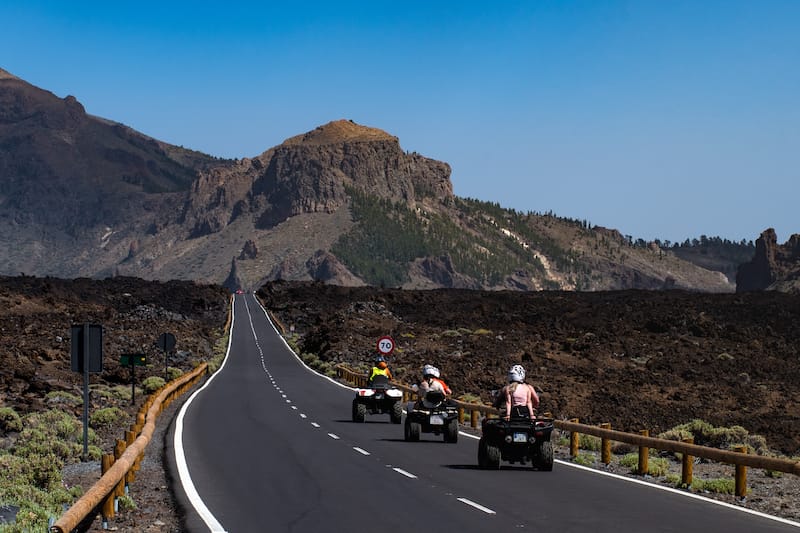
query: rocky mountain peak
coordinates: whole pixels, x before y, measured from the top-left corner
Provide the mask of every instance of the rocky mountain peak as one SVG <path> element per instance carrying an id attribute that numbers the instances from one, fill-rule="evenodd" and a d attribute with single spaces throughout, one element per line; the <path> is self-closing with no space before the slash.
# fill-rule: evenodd
<path id="1" fill-rule="evenodd" d="M 737 285 L 737 292 L 743 292 L 770 289 L 775 289 L 787 292 L 800 292 L 800 234 L 795 234 L 783 245 L 778 245 L 776 231 L 772 228 L 767 228 L 756 241 L 756 250 L 753 259 L 749 262 L 741 265 L 738 271 L 736 279 Z"/>
<path id="2" fill-rule="evenodd" d="M 309 132 L 289 138 L 283 144 L 284 146 L 303 145 L 320 145 L 339 144 L 349 142 L 359 142 L 382 141 L 398 142 L 397 138 L 380 129 L 360 125 L 350 120 L 341 119 L 327 123 Z"/>

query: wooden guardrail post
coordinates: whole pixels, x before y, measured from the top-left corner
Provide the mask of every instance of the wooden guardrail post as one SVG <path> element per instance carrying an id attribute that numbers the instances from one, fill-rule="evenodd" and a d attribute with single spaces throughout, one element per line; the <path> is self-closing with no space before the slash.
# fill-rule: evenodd
<path id="1" fill-rule="evenodd" d="M 693 476 L 693 465 L 694 459 L 692 455 L 684 452 L 682 455 L 682 485 L 688 488 L 691 487 Z M 689 437 L 682 440 L 684 443 L 691 444 L 695 443 L 693 437 Z"/>
<path id="2" fill-rule="evenodd" d="M 479 417 L 480 413 L 477 409 L 473 409 L 471 412 L 470 421 L 470 426 L 473 428 L 477 428 L 479 424 Z"/>
<path id="3" fill-rule="evenodd" d="M 574 430 L 570 432 L 570 456 L 574 458 L 578 455 L 580 434 Z M 576 424 L 580 423 L 578 418 L 574 418 L 569 421 Z"/>
<path id="4" fill-rule="evenodd" d="M 122 455 L 127 447 L 126 442 L 117 438 L 115 447 L 114 452 L 115 461 L 119 459 Z M 126 492 L 126 481 L 124 475 L 118 483 L 114 492 L 115 497 L 118 498 L 124 496 Z"/>
<path id="5" fill-rule="evenodd" d="M 136 439 L 136 434 L 131 430 L 125 432 L 125 439 L 127 447 L 130 447 Z M 129 487 L 132 482 L 135 481 L 135 473 L 132 468 L 127 471 L 125 475 L 125 484 Z"/>
<path id="6" fill-rule="evenodd" d="M 747 491 L 747 467 L 740 464 L 736 464 L 735 469 L 735 495 L 740 498 L 745 498 Z M 736 446 L 733 451 L 745 454 L 749 453 L 746 446 Z"/>
<path id="7" fill-rule="evenodd" d="M 611 439 L 602 436 L 601 441 L 601 459 L 602 463 L 607 464 L 611 463 Z M 611 429 L 611 423 L 603 423 L 599 426 L 604 429 Z"/>
<path id="8" fill-rule="evenodd" d="M 649 447 L 641 445 L 639 446 L 638 465 L 638 473 L 641 475 L 646 475 L 649 471 Z M 645 429 L 639 432 L 641 436 L 645 437 L 649 437 L 649 430 Z"/>
<path id="9" fill-rule="evenodd" d="M 463 406 L 459 406 L 458 409 L 458 422 L 459 424 L 463 424 L 465 419 L 465 410 Z"/>
<path id="10" fill-rule="evenodd" d="M 115 516 L 114 504 L 115 498 L 115 492 L 111 491 L 105 498 L 102 503 L 101 512 L 103 525 L 103 529 L 108 529 L 108 519 Z M 101 458 L 101 471 L 103 475 L 110 469 L 114 462 L 114 456 L 111 454 L 103 454 Z"/>

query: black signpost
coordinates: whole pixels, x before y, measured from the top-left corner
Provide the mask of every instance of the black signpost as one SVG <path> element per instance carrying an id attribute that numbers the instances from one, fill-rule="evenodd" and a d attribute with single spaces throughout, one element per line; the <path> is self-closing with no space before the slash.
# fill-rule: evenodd
<path id="1" fill-rule="evenodd" d="M 120 366 L 130 366 L 131 370 L 131 376 L 132 396 L 131 405 L 135 404 L 135 366 L 142 366 L 146 365 L 146 359 L 145 354 L 139 353 L 130 353 L 120 355 Z"/>
<path id="2" fill-rule="evenodd" d="M 89 378 L 89 373 L 99 373 L 103 371 L 102 354 L 102 326 L 93 324 L 71 325 L 71 369 L 75 372 L 81 372 L 83 376 L 83 454 L 82 461 L 88 461 Z"/>
<path id="3" fill-rule="evenodd" d="M 168 372 L 168 354 L 174 349 L 176 344 L 176 340 L 175 336 L 171 333 L 165 332 L 160 335 L 157 342 L 158 348 L 164 351 L 165 357 L 165 381 L 169 381 Z"/>

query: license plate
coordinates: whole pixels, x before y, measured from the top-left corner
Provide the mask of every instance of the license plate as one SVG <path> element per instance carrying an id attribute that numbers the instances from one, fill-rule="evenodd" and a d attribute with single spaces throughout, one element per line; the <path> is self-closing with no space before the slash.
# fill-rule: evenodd
<path id="1" fill-rule="evenodd" d="M 528 435 L 525 433 L 514 433 L 513 436 L 513 441 L 516 443 L 524 443 L 528 441 Z"/>
<path id="2" fill-rule="evenodd" d="M 430 424 L 433 425 L 444 425 L 444 420 L 443 416 L 439 415 L 431 415 L 430 418 Z"/>

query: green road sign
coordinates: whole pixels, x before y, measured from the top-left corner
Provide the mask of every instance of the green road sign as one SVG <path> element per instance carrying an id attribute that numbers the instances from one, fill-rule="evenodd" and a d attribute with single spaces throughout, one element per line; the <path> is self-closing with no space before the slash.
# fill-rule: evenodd
<path id="1" fill-rule="evenodd" d="M 135 365 L 138 366 L 142 366 L 146 365 L 146 358 L 144 354 L 124 354 L 120 356 L 120 366 L 131 366 Z"/>

